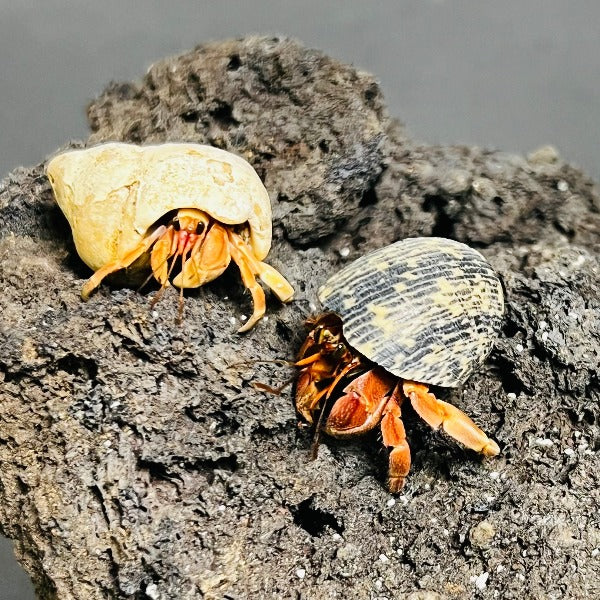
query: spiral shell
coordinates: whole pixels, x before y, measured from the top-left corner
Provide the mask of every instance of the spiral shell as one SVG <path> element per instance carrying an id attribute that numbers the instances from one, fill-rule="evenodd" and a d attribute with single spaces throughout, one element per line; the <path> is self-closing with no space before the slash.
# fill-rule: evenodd
<path id="1" fill-rule="evenodd" d="M 319 298 L 325 310 L 339 315 L 342 319 L 344 336 L 350 346 L 370 360 L 398 377 L 433 385 L 455 387 L 463 383 L 489 353 L 502 321 L 504 306 L 502 286 L 496 273 L 480 253 L 462 243 L 447 239 L 432 237 L 428 238 L 408 238 L 372 252 L 354 261 L 329 279 L 319 290 Z"/>

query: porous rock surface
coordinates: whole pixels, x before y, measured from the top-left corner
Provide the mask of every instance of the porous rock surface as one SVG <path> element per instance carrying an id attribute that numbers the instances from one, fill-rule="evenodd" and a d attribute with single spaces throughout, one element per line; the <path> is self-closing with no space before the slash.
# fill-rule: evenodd
<path id="1" fill-rule="evenodd" d="M 275 238 L 268 260 L 296 285 L 297 300 L 285 307 L 270 299 L 267 318 L 246 336 L 234 332 L 250 306 L 234 267 L 212 284 L 187 294 L 184 325 L 176 324 L 177 298 L 173 291 L 149 311 L 151 293 L 106 285 L 86 304 L 78 293 L 89 272 L 76 255 L 66 221 L 53 202 L 42 165 L 13 172 L 0 186 L 0 529 L 16 541 L 19 560 L 32 575 L 40 599 L 405 598 L 600 598 L 599 346 L 600 328 L 599 260 L 600 200 L 593 182 L 547 147 L 525 157 L 475 148 L 427 146 L 416 142 L 388 115 L 374 78 L 287 39 L 256 37 L 210 44 L 154 65 L 141 82 L 111 85 L 89 108 L 93 142 L 185 140 L 213 144 L 247 157 L 265 181 L 273 202 Z M 289 389 L 278 396 L 264 395 L 251 382 L 282 383 L 291 373 L 284 365 L 251 362 L 294 357 L 305 334 L 304 319 L 316 311 L 316 287 L 340 266 L 364 252 L 409 235 L 441 235 L 464 241 L 483 251 L 498 271 L 506 287 L 507 315 L 501 336 L 485 366 L 460 389 L 437 392 L 470 414 L 502 447 L 498 458 L 483 460 L 422 423 L 407 405 L 403 412 L 414 460 L 404 492 L 393 498 L 385 489 L 386 456 L 375 433 L 352 441 L 323 440 L 317 460 L 308 461 L 311 432 L 298 427 Z"/>

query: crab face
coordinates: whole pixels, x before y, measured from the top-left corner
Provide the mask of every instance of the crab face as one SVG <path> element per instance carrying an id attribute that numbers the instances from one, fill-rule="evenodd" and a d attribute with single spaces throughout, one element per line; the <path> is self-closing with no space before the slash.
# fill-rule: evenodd
<path id="1" fill-rule="evenodd" d="M 333 401 L 323 430 L 331 436 L 345 437 L 363 433 L 380 424 L 384 445 L 390 449 L 388 486 L 393 493 L 402 488 L 410 467 L 410 452 L 401 418 L 401 403 L 408 398 L 416 413 L 435 429 L 441 428 L 456 440 L 486 456 L 498 455 L 499 447 L 467 415 L 450 404 L 437 399 L 428 389 L 429 384 L 453 387 L 461 384 L 489 353 L 503 314 L 503 295 L 498 277 L 482 256 L 464 244 L 439 238 L 411 238 L 363 256 L 329 279 L 319 292 L 319 299 L 328 313 L 318 319 L 301 350 L 296 364 L 300 369 L 296 390 L 296 406 L 299 413 L 311 424 L 315 414 L 329 397 Z M 316 343 L 328 336 L 333 336 L 336 344 Z"/>
<path id="2" fill-rule="evenodd" d="M 271 245 L 271 208 L 268 194 L 253 168 L 240 157 L 216 148 L 194 144 L 167 144 L 143 147 L 129 144 L 109 143 L 87 149 L 71 151 L 58 155 L 49 162 L 47 171 L 57 202 L 70 223 L 78 254 L 95 273 L 84 286 L 82 294 L 85 300 L 107 275 L 122 269 L 134 269 L 148 262 L 137 260 L 149 253 L 152 272 L 164 289 L 171 282 L 180 289 L 200 286 L 219 276 L 227 267 L 231 259 L 239 266 L 244 285 L 250 290 L 254 303 L 254 313 L 240 332 L 250 329 L 265 313 L 265 295 L 255 277 L 260 278 L 284 303 L 292 299 L 293 289 L 283 276 L 263 261 Z"/>

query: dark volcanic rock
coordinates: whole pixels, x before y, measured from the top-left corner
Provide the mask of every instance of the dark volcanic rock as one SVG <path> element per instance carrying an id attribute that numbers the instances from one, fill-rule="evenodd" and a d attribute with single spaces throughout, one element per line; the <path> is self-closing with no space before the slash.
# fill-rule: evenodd
<path id="1" fill-rule="evenodd" d="M 201 46 L 189 53 L 160 62 L 151 67 L 141 84 L 119 84 L 110 86 L 87 110 L 93 132 L 91 142 L 114 140 L 134 142 L 191 141 L 209 144 L 240 154 L 250 162 L 262 177 L 271 195 L 278 198 L 273 214 L 283 226 L 288 238 L 308 244 L 336 231 L 357 208 L 365 193 L 381 172 L 385 116 L 382 95 L 374 78 L 287 39 L 273 38 L 251 38 Z"/>
<path id="2" fill-rule="evenodd" d="M 386 114 L 374 79 L 288 40 L 250 38 L 205 46 L 155 65 L 141 83 L 113 85 L 89 109 L 94 142 L 111 139 L 135 141 L 188 140 L 215 144 L 249 158 L 267 184 L 274 206 L 275 242 L 268 259 L 297 286 L 297 301 L 283 308 L 271 300 L 267 318 L 245 337 L 235 334 L 237 316 L 250 309 L 235 269 L 187 297 L 184 326 L 176 325 L 177 294 L 169 294 L 150 312 L 150 294 L 105 285 L 87 304 L 79 299 L 79 288 L 89 274 L 74 251 L 68 225 L 54 204 L 41 166 L 14 172 L 0 187 L 0 521 L 2 532 L 16 540 L 20 559 L 33 576 L 41 598 L 413 598 L 600 598 L 598 493 L 600 297 L 598 285 L 599 198 L 591 181 L 547 148 L 527 158 L 466 147 L 429 147 L 414 143 Z M 311 433 L 298 428 L 289 390 L 274 398 L 252 388 L 252 380 L 277 384 L 290 376 L 287 367 L 250 361 L 293 357 L 303 339 L 305 318 L 315 310 L 315 288 L 343 262 L 405 235 L 446 235 L 481 248 L 502 276 L 507 292 L 507 316 L 502 334 L 487 364 L 460 389 L 439 392 L 466 411 L 502 446 L 501 456 L 483 461 L 427 427 L 406 407 L 405 420 L 413 455 L 412 471 L 402 495 L 393 499 L 384 488 L 386 461 L 376 434 L 348 442 L 323 440 L 317 461 L 308 461 Z"/>

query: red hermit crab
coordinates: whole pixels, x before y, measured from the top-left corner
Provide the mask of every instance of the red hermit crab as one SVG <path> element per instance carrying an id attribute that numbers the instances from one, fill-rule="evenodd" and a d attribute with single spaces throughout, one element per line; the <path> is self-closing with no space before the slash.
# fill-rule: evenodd
<path id="1" fill-rule="evenodd" d="M 199 287 L 221 275 L 232 260 L 238 265 L 244 285 L 251 293 L 254 305 L 253 315 L 239 331 L 248 331 L 265 314 L 265 295 L 257 280 L 257 276 L 284 302 L 292 300 L 293 288 L 281 274 L 263 261 L 270 249 L 272 228 L 270 198 L 260 179 L 250 164 L 238 156 L 214 147 L 188 143 L 173 143 L 151 146 L 142 146 L 120 143 L 109 143 L 90 148 L 65 152 L 53 158 L 47 165 L 47 173 L 57 201 L 70 224 L 78 254 L 95 272 L 82 288 L 82 297 L 86 300 L 106 276 L 120 270 L 135 271 L 149 267 L 162 289 L 166 288 L 173 272 L 172 284 L 181 289 Z"/>
<path id="2" fill-rule="evenodd" d="M 327 312 L 316 319 L 295 363 L 300 369 L 296 385 L 296 408 L 308 423 L 314 423 L 313 415 L 330 397 L 334 402 L 325 420 L 324 431 L 333 437 L 346 437 L 364 433 L 380 425 L 384 446 L 391 449 L 389 457 L 388 486 L 391 492 L 398 492 L 403 486 L 411 464 L 410 452 L 401 415 L 401 405 L 406 397 L 417 414 L 435 429 L 440 428 L 469 448 L 488 456 L 499 454 L 499 447 L 461 410 L 436 398 L 427 386 L 455 387 L 463 383 L 489 353 L 503 314 L 503 293 L 499 279 L 485 259 L 476 251 L 461 243 L 441 238 L 409 238 L 363 256 L 330 278 L 319 290 L 319 299 Z"/>

